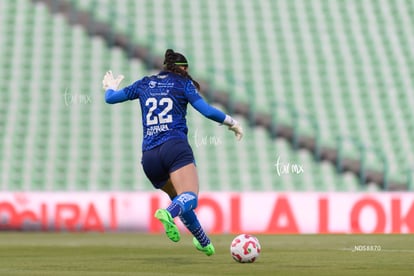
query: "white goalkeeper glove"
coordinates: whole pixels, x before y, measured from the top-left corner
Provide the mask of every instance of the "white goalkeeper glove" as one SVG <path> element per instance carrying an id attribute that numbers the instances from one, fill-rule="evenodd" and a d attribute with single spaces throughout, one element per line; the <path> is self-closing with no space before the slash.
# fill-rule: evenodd
<path id="1" fill-rule="evenodd" d="M 234 132 L 237 139 L 239 142 L 242 138 L 243 136 L 243 129 L 239 123 L 229 115 L 226 115 L 225 119 L 223 123 L 224 124 L 228 126 L 228 129 Z"/>
<path id="2" fill-rule="evenodd" d="M 122 75 L 118 75 L 115 79 L 112 73 L 112 71 L 107 71 L 109 72 L 106 72 L 102 81 L 103 87 L 103 88 L 105 91 L 109 89 L 116 90 L 117 90 L 121 82 L 124 78 L 124 76 Z"/>

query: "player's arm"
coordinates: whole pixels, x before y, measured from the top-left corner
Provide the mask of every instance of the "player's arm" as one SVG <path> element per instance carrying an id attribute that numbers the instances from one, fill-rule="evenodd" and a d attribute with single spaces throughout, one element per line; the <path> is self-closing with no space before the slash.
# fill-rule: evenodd
<path id="1" fill-rule="evenodd" d="M 128 98 L 124 90 L 125 89 L 117 90 L 120 84 L 124 77 L 123 75 L 119 75 L 115 79 L 112 73 L 112 71 L 109 71 L 105 73 L 102 83 L 103 84 L 103 88 L 105 91 L 105 101 L 110 104 L 119 103 L 128 100 Z"/>
<path id="2" fill-rule="evenodd" d="M 190 101 L 191 105 L 198 111 L 206 117 L 217 122 L 225 125 L 229 127 L 229 130 L 233 131 L 235 134 L 237 139 L 240 140 L 243 136 L 243 130 L 239 123 L 234 119 L 230 116 L 226 114 L 214 107 L 208 104 L 204 99 L 200 97 L 196 100 L 192 102 Z"/>
<path id="3" fill-rule="evenodd" d="M 111 104 L 113 104 L 123 102 L 128 100 L 128 98 L 124 90 L 124 89 L 119 90 L 107 89 L 105 93 L 105 99 L 106 103 Z"/>
<path id="4" fill-rule="evenodd" d="M 122 75 L 117 76 L 117 78 L 114 78 L 111 71 L 107 71 L 102 81 L 103 85 L 103 89 L 105 90 L 105 99 L 106 103 L 113 104 L 123 102 L 129 100 L 134 100 L 139 98 L 140 91 L 144 89 L 146 85 L 145 81 L 148 77 L 145 77 L 141 80 L 139 80 L 134 83 L 119 90 L 118 89 L 121 81 L 123 80 L 124 76 Z"/>

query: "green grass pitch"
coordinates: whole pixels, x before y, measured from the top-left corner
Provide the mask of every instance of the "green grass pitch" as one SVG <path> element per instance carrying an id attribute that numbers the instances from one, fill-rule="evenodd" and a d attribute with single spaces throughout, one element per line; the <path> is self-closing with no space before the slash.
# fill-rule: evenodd
<path id="1" fill-rule="evenodd" d="M 257 262 L 249 264 L 239 264 L 232 260 L 229 251 L 229 246 L 234 235 L 215 235 L 211 236 L 216 248 L 216 255 L 208 257 L 194 249 L 190 235 L 183 235 L 181 241 L 177 243 L 170 242 L 164 235 L 151 235 L 136 233 L 28 233 L 0 232 L 0 275 L 75 275 L 79 276 L 90 275 L 255 275 L 406 275 L 414 275 L 414 235 L 257 235 L 262 247 L 262 252 Z"/>

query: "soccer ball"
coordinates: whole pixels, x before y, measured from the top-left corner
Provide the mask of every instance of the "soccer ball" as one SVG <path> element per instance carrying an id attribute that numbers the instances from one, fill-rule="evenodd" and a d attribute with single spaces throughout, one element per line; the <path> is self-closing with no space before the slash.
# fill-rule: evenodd
<path id="1" fill-rule="evenodd" d="M 234 238 L 231 244 L 230 249 L 231 255 L 234 260 L 240 263 L 251 263 L 255 261 L 259 256 L 261 251 L 261 247 L 258 239 L 251 235 L 245 234 L 241 234 Z"/>

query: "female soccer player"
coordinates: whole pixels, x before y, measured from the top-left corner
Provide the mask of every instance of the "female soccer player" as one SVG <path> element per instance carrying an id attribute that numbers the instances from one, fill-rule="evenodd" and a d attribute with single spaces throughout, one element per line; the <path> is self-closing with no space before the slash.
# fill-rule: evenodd
<path id="1" fill-rule="evenodd" d="M 142 147 L 142 166 L 146 175 L 156 189 L 160 189 L 167 193 L 172 201 L 166 209 L 158 209 L 154 215 L 164 226 L 166 234 L 170 240 L 176 242 L 180 241 L 180 233 L 173 219 L 178 216 L 186 227 L 194 235 L 193 242 L 196 248 L 209 256 L 216 252 L 213 245 L 201 226 L 194 211 L 197 206 L 199 189 L 199 185 L 194 156 L 187 137 L 186 111 L 188 103 L 206 117 L 229 127 L 235 134 L 238 140 L 242 139 L 243 131 L 238 122 L 228 115 L 206 103 L 198 92 L 200 86 L 188 73 L 188 63 L 186 58 L 181 54 L 169 49 L 165 52 L 164 69 L 156 75 L 147 76 L 126 87 L 118 90 L 118 87 L 123 78 L 122 74 L 115 79 L 110 70 L 106 73 L 103 80 L 103 87 L 106 92 L 105 97 L 106 102 L 110 104 L 118 103 L 130 100 L 139 99 L 142 113 L 143 138 Z"/>

